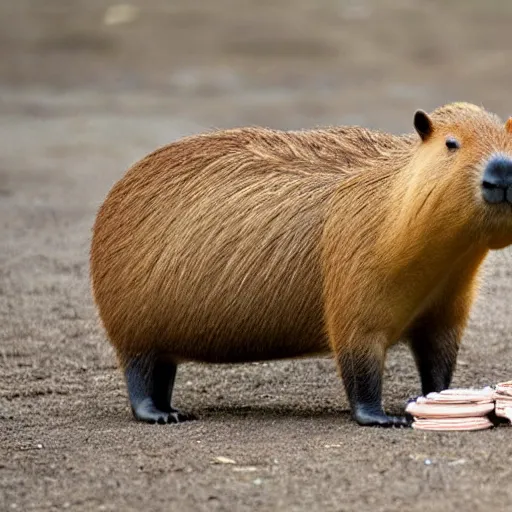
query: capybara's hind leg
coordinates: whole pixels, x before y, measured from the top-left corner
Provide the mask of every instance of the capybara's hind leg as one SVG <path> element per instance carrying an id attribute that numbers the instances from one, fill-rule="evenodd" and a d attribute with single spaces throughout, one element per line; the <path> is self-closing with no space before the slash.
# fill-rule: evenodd
<path id="1" fill-rule="evenodd" d="M 337 352 L 337 358 L 354 419 L 361 425 L 368 426 L 393 427 L 404 427 L 410 425 L 411 419 L 406 416 L 390 416 L 385 413 L 382 406 L 382 385 L 384 361 L 384 345 L 377 342 L 363 343 L 359 342 L 357 346 L 350 349 L 346 346 Z"/>
<path id="2" fill-rule="evenodd" d="M 132 411 L 136 419 L 150 423 L 177 423 L 194 418 L 190 415 L 183 414 L 171 407 L 171 401 L 177 366 L 173 363 L 160 358 L 152 354 L 132 358 L 125 367 L 125 375 Z"/>

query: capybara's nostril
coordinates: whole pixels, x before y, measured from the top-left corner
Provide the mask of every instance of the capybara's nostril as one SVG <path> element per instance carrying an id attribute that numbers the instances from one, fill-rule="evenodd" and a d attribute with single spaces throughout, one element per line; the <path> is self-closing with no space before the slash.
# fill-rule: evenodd
<path id="1" fill-rule="evenodd" d="M 494 156 L 488 163 L 484 171 L 482 181 L 482 194 L 485 201 L 492 204 L 507 202 L 512 203 L 512 159 L 504 156 Z"/>

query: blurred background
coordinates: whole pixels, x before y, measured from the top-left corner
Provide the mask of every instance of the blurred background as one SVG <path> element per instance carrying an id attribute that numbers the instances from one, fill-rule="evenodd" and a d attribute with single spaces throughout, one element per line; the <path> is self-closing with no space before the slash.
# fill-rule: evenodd
<path id="1" fill-rule="evenodd" d="M 110 188 L 132 163 L 150 151 L 181 136 L 215 128 L 255 125 L 294 130 L 322 125 L 358 124 L 395 132 L 411 132 L 414 109 L 430 110 L 451 100 L 477 102 L 505 118 L 512 114 L 512 3 L 508 0 L 135 0 L 0 0 L 0 452 L 0 510 L 141 510 L 212 510 L 312 510 L 316 509 L 351 510 L 461 510 L 509 509 L 512 496 L 509 480 L 512 444 L 499 430 L 492 437 L 424 438 L 397 432 L 359 431 L 350 423 L 341 383 L 330 360 L 305 360 L 222 368 L 187 365 L 178 374 L 175 404 L 197 413 L 203 421 L 176 428 L 150 430 L 131 421 L 123 380 L 95 314 L 88 279 L 88 251 L 94 214 Z M 511 254 L 507 251 L 493 256 L 488 266 L 486 286 L 466 336 L 455 384 L 477 386 L 511 378 Z M 418 393 L 418 380 L 409 353 L 400 349 L 390 358 L 385 390 L 388 407 L 400 411 L 405 399 Z M 229 456 L 247 468 L 239 471 L 210 464 L 215 456 Z M 426 456 L 435 462 L 425 470 Z"/>
<path id="2" fill-rule="evenodd" d="M 34 110 L 38 104 L 42 115 L 58 107 L 70 110 L 86 104 L 92 118 L 96 113 L 165 119 L 169 132 L 243 124 L 260 124 L 291 128 L 321 124 L 360 123 L 404 130 L 410 128 L 410 111 L 416 107 L 431 108 L 452 99 L 473 101 L 504 113 L 510 110 L 508 87 L 512 75 L 510 33 L 512 4 L 505 0 L 450 0 L 273 0 L 134 0 L 127 4 L 106 0 L 3 0 L 0 4 L 0 76 L 4 109 L 15 111 L 21 94 L 30 92 Z"/>

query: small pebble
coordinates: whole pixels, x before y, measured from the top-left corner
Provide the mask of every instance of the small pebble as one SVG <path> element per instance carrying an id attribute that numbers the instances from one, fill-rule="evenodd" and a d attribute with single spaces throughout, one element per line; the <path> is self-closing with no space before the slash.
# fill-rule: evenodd
<path id="1" fill-rule="evenodd" d="M 219 456 L 215 458 L 215 462 L 217 463 L 226 464 L 236 464 L 236 462 L 232 459 L 223 456 Z"/>
<path id="2" fill-rule="evenodd" d="M 457 465 L 461 465 L 466 463 L 466 460 L 464 459 L 459 459 L 452 461 L 448 463 L 448 464 L 452 466 Z"/>
<path id="3" fill-rule="evenodd" d="M 238 472 L 253 472 L 257 471 L 257 468 L 252 466 L 248 466 L 246 467 L 237 467 L 233 468 L 233 471 Z"/>

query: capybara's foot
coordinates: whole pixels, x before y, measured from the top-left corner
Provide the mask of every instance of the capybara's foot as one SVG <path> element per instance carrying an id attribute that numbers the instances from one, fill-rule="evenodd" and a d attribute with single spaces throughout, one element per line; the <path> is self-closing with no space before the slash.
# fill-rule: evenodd
<path id="1" fill-rule="evenodd" d="M 134 417 L 138 420 L 154 424 L 179 423 L 196 418 L 192 415 L 182 413 L 171 406 L 172 393 L 177 366 L 154 353 L 133 358 L 125 368 L 125 374 L 130 402 Z"/>
<path id="2" fill-rule="evenodd" d="M 394 427 L 399 428 L 410 427 L 413 418 L 408 415 L 402 416 L 391 416 L 386 414 L 382 411 L 370 411 L 363 408 L 359 408 L 355 410 L 353 415 L 358 424 L 364 426 L 372 426 L 388 428 Z"/>
<path id="3" fill-rule="evenodd" d="M 387 339 L 382 335 L 376 335 L 368 338 L 361 338 L 359 346 L 364 347 L 366 342 L 372 349 L 348 352 L 342 344 L 338 357 L 338 361 L 351 408 L 353 417 L 358 424 L 364 426 L 393 427 L 409 427 L 413 418 L 397 416 L 390 416 L 385 413 L 382 406 L 382 385 L 384 354 L 380 347 L 387 345 Z"/>
<path id="4" fill-rule="evenodd" d="M 134 416 L 138 420 L 153 424 L 157 423 L 162 424 L 170 423 L 172 424 L 181 423 L 187 421 L 195 420 L 196 419 L 195 415 L 183 413 L 175 409 L 170 409 L 168 412 L 157 408 L 151 398 L 148 397 L 143 400 L 136 406 L 132 408 Z"/>

